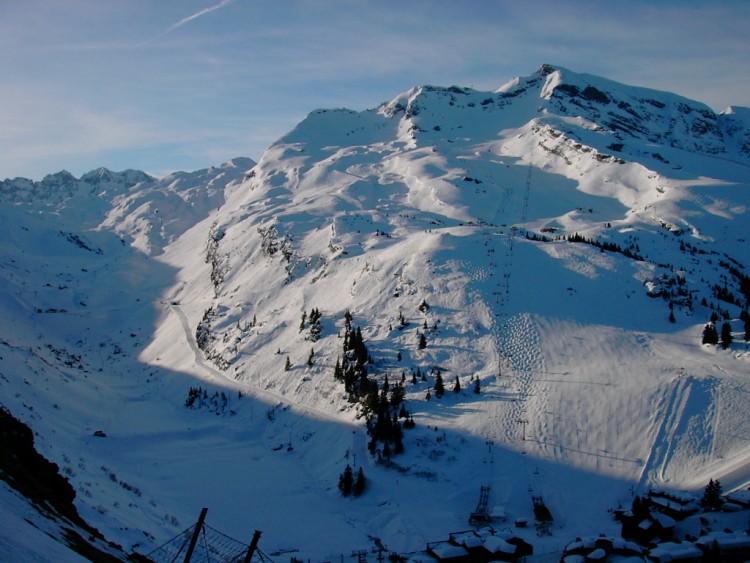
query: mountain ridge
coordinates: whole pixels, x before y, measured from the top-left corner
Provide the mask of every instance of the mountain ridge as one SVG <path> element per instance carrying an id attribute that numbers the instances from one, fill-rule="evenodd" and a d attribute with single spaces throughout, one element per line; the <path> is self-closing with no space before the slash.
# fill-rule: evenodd
<path id="1" fill-rule="evenodd" d="M 44 189 L 18 183 L 19 199 L 0 203 L 6 225 L 1 281 L 8 297 L 1 313 L 18 331 L 2 340 L 0 371 L 12 408 L 49 438 L 41 446 L 75 482 L 82 515 L 122 545 L 143 551 L 144 532 L 166 538 L 192 516 L 196 502 L 221 504 L 220 524 L 237 535 L 248 514 L 234 503 L 255 504 L 267 542 L 282 553 L 291 545 L 319 560 L 379 537 L 397 551 L 413 550 L 465 525 L 480 485 L 492 488 L 492 502 L 512 517 L 528 517 L 531 491 L 543 495 L 556 517 L 553 538 L 528 537 L 539 549 L 553 551 L 577 535 L 616 530 L 603 515 L 651 487 L 700 488 L 718 475 L 729 489 L 750 482 L 750 452 L 739 437 L 748 429 L 745 374 L 750 356 L 742 340 L 749 252 L 742 227 L 750 203 L 747 158 L 741 141 L 748 132 L 745 112 L 737 109 L 724 120 L 699 103 L 545 65 L 537 72 L 495 92 L 422 86 L 368 111 L 316 110 L 266 151 L 258 163 L 239 159 L 225 166 L 127 185 L 101 170 L 90 173 L 108 183 L 73 206 L 61 195 L 79 193 L 71 174 L 49 180 Z M 417 428 L 404 431 L 404 452 L 383 463 L 385 443 L 368 436 L 362 402 L 334 376 L 336 363 L 349 361 L 348 331 L 358 328 L 371 358 L 358 367 L 381 390 L 402 381 L 406 406 Z M 358 464 L 372 481 L 369 491 L 355 502 L 339 497 L 335 482 L 347 463 Z M 700 343 L 702 326 L 727 322 L 735 339 L 725 348 Z M 189 388 L 207 390 L 200 407 L 185 408 Z M 49 211 L 22 199 L 38 192 Z M 210 450 L 212 459 L 186 453 L 182 447 Z M 445 380 L 446 394 L 435 397 L 438 374 Z M 85 406 L 97 393 L 104 410 Z M 107 431 L 105 440 L 89 438 L 98 428 Z M 136 485 L 143 498 L 119 484 Z M 103 288 L 121 288 L 116 298 Z"/>

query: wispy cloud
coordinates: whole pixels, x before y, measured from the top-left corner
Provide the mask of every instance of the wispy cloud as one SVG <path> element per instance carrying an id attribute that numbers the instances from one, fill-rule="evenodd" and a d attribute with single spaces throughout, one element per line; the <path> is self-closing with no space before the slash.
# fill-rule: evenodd
<path id="1" fill-rule="evenodd" d="M 220 9 L 234 2 L 236 0 L 221 0 L 218 4 L 205 8 L 194 13 L 179 20 L 162 32 L 155 36 L 137 45 L 137 47 L 142 47 L 152 43 L 190 22 L 206 14 Z"/>

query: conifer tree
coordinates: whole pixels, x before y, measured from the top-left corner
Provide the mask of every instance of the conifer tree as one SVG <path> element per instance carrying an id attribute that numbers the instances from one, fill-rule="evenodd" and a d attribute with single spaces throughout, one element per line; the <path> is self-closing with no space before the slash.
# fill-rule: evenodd
<path id="1" fill-rule="evenodd" d="M 314 349 L 311 349 L 308 359 L 307 364 L 308 367 L 311 368 L 313 367 Z"/>
<path id="2" fill-rule="evenodd" d="M 287 356 L 284 370 L 288 372 L 291 368 L 291 363 L 289 357 L 290 356 Z"/>
<path id="3" fill-rule="evenodd" d="M 440 398 L 443 396 L 444 392 L 444 386 L 442 377 L 440 373 L 438 373 L 436 377 L 434 388 L 436 397 Z"/>
<path id="4" fill-rule="evenodd" d="M 709 510 L 716 510 L 720 509 L 723 503 L 722 496 L 722 489 L 720 481 L 711 479 L 705 488 L 701 502 L 701 506 Z"/>
<path id="5" fill-rule="evenodd" d="M 458 394 L 461 390 L 461 386 L 460 381 L 458 376 L 456 376 L 455 385 L 454 383 L 453 391 Z"/>
<path id="6" fill-rule="evenodd" d="M 346 497 L 350 495 L 352 492 L 354 482 L 352 469 L 348 463 L 343 473 L 340 475 L 339 480 L 338 487 L 342 495 Z"/>
<path id="7" fill-rule="evenodd" d="M 355 497 L 359 497 L 364 491 L 367 485 L 367 481 L 361 466 L 357 472 L 357 476 L 354 482 L 352 491 Z"/>
<path id="8" fill-rule="evenodd" d="M 481 389 L 480 388 L 480 381 L 478 377 L 477 377 L 474 382 L 474 387 L 473 392 L 476 394 L 480 394 Z"/>

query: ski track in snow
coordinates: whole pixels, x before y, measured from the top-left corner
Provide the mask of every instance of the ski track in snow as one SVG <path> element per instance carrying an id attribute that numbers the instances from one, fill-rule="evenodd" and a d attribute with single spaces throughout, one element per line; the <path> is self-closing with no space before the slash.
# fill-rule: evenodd
<path id="1" fill-rule="evenodd" d="M 667 465 L 670 461 L 678 431 L 691 390 L 691 383 L 687 377 L 680 376 L 669 384 L 666 390 L 662 392 L 662 397 L 658 408 L 657 417 L 661 420 L 648 457 L 644 465 L 639 483 L 639 490 L 646 490 L 647 485 L 665 483 Z"/>
<path id="2" fill-rule="evenodd" d="M 660 421 L 639 481 L 639 489 L 644 490 L 649 486 L 668 486 L 679 474 L 682 466 L 698 465 L 700 460 L 708 461 L 715 458 L 715 451 L 718 438 L 720 403 L 718 381 L 712 377 L 699 379 L 688 375 L 683 370 L 661 391 L 661 398 L 656 417 Z"/>

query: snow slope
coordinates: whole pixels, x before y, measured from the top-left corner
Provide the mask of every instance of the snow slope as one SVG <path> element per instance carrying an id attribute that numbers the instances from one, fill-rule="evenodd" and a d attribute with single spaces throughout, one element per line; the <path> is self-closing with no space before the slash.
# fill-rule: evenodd
<path id="1" fill-rule="evenodd" d="M 3 403 L 39 433 L 42 450 L 61 466 L 79 491 L 80 514 L 124 547 L 146 553 L 192 523 L 204 505 L 211 525 L 245 542 L 254 528 L 264 531 L 260 546 L 267 554 L 324 560 L 367 547 L 377 537 L 391 549 L 407 553 L 466 527 L 482 486 L 491 486 L 491 506 L 502 506 L 509 518 L 533 518 L 531 496 L 543 496 L 555 519 L 550 538 L 525 531 L 537 554 L 556 554 L 575 536 L 618 530 L 608 511 L 651 486 L 698 490 L 714 477 L 728 490 L 750 482 L 747 381 L 749 356 L 739 315 L 748 298 L 741 293 L 750 253 L 744 234 L 749 202 L 748 114 L 742 107 L 717 115 L 699 102 L 547 65 L 492 92 L 422 86 L 370 111 L 317 110 L 267 150 L 258 164 L 239 160 L 215 169 L 156 181 L 133 173 L 106 198 L 81 199 L 79 183 L 62 173 L 42 185 L 17 180 L 0 185 L 3 196 L 3 319 L 15 329 L 0 341 Z M 368 454 L 364 424 L 332 370 L 341 358 L 345 312 L 360 329 L 372 358 L 367 371 L 381 385 L 404 378 L 407 404 L 417 426 L 405 433 L 405 452 L 384 465 Z M 716 309 L 729 319 L 736 341 L 727 348 L 700 344 L 703 327 Z M 362 466 L 371 484 L 359 499 L 341 498 L 336 483 L 346 464 Z M 301 320 L 314 309 L 322 314 L 319 340 Z M 206 389 L 205 400 L 185 409 L 189 388 Z M 449 391 L 439 400 L 432 390 L 438 369 Z"/>

